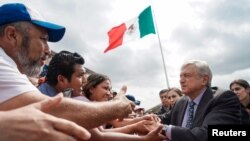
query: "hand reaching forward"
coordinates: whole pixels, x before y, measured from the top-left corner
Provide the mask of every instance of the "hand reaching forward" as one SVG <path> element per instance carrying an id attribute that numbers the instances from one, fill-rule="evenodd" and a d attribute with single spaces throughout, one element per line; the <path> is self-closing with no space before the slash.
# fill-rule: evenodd
<path id="1" fill-rule="evenodd" d="M 147 120 L 143 120 L 141 121 L 140 121 L 136 123 L 129 125 L 132 126 L 133 126 L 134 132 L 139 135 L 145 135 L 149 133 L 150 131 L 150 130 L 147 126 L 147 125 L 151 125 L 153 121 Z"/>
<path id="2" fill-rule="evenodd" d="M 133 110 L 135 106 L 135 104 L 131 101 L 126 98 L 125 94 L 127 90 L 127 87 L 125 86 L 123 86 L 120 91 L 114 99 L 114 101 L 118 102 L 117 103 L 117 106 L 120 107 L 120 110 L 117 111 L 119 116 L 120 121 L 121 120 L 126 117 L 128 117 L 129 114 L 132 113 Z"/>
<path id="3" fill-rule="evenodd" d="M 146 135 L 147 136 L 141 136 L 143 137 L 143 141 L 162 141 L 167 139 L 167 137 L 161 134 L 161 133 L 163 126 L 164 125 L 157 125 L 157 127 Z"/>
<path id="4" fill-rule="evenodd" d="M 140 135 L 144 135 L 149 133 L 149 132 L 154 130 L 158 128 L 161 125 L 158 118 L 156 118 L 158 117 L 152 114 L 148 114 L 138 118 L 138 119 L 142 119 L 141 120 L 131 125 L 135 126 L 134 127 L 135 132 Z"/>
<path id="5" fill-rule="evenodd" d="M 69 141 L 86 140 L 90 138 L 90 134 L 87 130 L 70 121 L 52 116 L 45 113 L 44 112 L 58 105 L 62 100 L 62 95 L 58 95 L 58 96 L 29 105 L 24 107 L 9 111 L 0 112 L 0 141 L 45 141 L 49 140 L 54 141 Z"/>
<path id="6" fill-rule="evenodd" d="M 154 130 L 160 126 L 161 126 L 161 124 L 157 119 L 152 117 L 153 121 L 152 119 L 152 123 L 151 121 L 150 124 L 146 124 L 144 125 L 145 127 L 146 128 L 150 131 Z"/>

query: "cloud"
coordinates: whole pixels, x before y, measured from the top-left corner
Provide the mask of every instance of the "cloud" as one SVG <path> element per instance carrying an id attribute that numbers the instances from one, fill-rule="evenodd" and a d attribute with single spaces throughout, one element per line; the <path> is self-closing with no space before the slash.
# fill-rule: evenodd
<path id="1" fill-rule="evenodd" d="M 232 73 L 236 70 L 245 69 L 249 68 L 250 63 L 247 61 L 241 61 L 243 60 L 247 60 L 247 55 L 250 50 L 249 45 L 250 42 L 249 37 L 250 32 L 249 23 L 249 17 L 246 13 L 250 10 L 249 1 L 241 0 L 242 3 L 238 3 L 238 1 L 228 0 L 230 1 L 220 1 L 214 2 L 212 1 L 202 7 L 205 12 L 198 13 L 198 17 L 200 18 L 201 24 L 198 28 L 193 26 L 189 24 L 185 24 L 177 26 L 172 33 L 171 40 L 181 46 L 181 54 L 186 54 L 187 58 L 193 57 L 202 59 L 207 60 L 213 69 L 214 73 L 222 74 L 226 73 Z M 190 53 L 185 51 L 190 50 Z M 199 4 L 198 7 L 203 5 Z"/>
<path id="2" fill-rule="evenodd" d="M 158 94 L 160 90 L 167 87 L 166 82 L 158 39 L 156 35 L 149 35 L 140 40 L 128 43 L 107 53 L 102 53 L 108 44 L 107 31 L 113 27 L 136 16 L 146 7 L 149 5 L 149 1 L 145 0 L 140 1 L 128 0 L 111 0 L 107 1 L 99 0 L 86 0 L 82 1 L 78 0 L 38 0 L 34 1 L 20 0 L 7 0 L 5 1 L 0 1 L 0 4 L 8 2 L 21 2 L 29 4 L 41 12 L 44 17 L 49 20 L 66 26 L 66 33 L 64 38 L 58 43 L 50 43 L 50 47 L 57 52 L 63 50 L 67 50 L 80 53 L 86 60 L 85 66 L 97 72 L 105 74 L 111 78 L 114 89 L 119 90 L 122 84 L 128 85 L 128 93 L 133 93 L 146 109 L 158 104 L 160 101 Z M 248 47 L 250 43 L 250 19 L 249 15 L 250 9 L 250 2 L 247 0 L 189 0 L 186 1 L 180 0 L 171 1 L 159 0 L 153 2 L 153 8 L 156 20 L 168 75 L 170 86 L 174 86 L 179 87 L 179 70 L 182 63 L 188 59 L 197 59 L 206 60 L 210 65 L 214 75 L 213 84 L 226 88 L 233 79 L 242 78 L 250 81 L 249 71 L 250 69 L 249 57 L 250 48 Z"/>

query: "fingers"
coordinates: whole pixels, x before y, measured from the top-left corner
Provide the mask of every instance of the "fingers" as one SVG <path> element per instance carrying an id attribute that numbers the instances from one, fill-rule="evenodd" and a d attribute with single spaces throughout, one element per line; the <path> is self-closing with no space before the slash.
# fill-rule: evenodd
<path id="1" fill-rule="evenodd" d="M 145 115 L 141 118 L 144 120 L 154 120 L 154 118 L 150 115 Z"/>
<path id="2" fill-rule="evenodd" d="M 143 116 L 143 119 L 148 120 L 152 120 L 156 122 L 161 122 L 161 120 L 157 115 L 153 114 L 150 114 Z"/>
<path id="3" fill-rule="evenodd" d="M 146 125 L 151 125 L 155 124 L 155 122 L 150 120 L 144 120 L 140 122 L 144 122 L 142 123 Z"/>
<path id="4" fill-rule="evenodd" d="M 147 130 L 152 131 L 156 130 L 157 127 L 158 129 L 158 125 L 153 121 L 151 121 L 145 120 L 144 122 L 144 126 Z"/>
<path id="5" fill-rule="evenodd" d="M 165 138 L 167 137 L 161 134 L 163 127 L 163 125 L 159 125 L 161 126 L 158 126 L 156 130 L 152 131 L 159 136 L 159 138 L 163 139 L 167 139 Z"/>
<path id="6" fill-rule="evenodd" d="M 153 121 L 160 122 L 161 122 L 161 120 L 157 115 L 153 114 L 151 114 L 151 117 L 155 120 Z"/>
<path id="7" fill-rule="evenodd" d="M 119 101 L 121 106 L 123 110 L 123 111 L 118 118 L 121 120 L 121 118 L 127 117 L 130 113 L 132 113 L 133 110 L 135 106 L 135 104 L 131 101 L 125 97 L 125 93 L 127 92 L 127 86 L 122 86 L 122 88 L 121 88 L 119 93 L 118 94 L 114 99 L 115 100 Z"/>
<path id="8" fill-rule="evenodd" d="M 74 136 L 72 137 L 76 137 L 80 139 L 86 140 L 90 139 L 91 135 L 87 130 L 74 123 L 73 122 L 62 119 L 56 118 L 54 121 L 54 128 L 57 130 L 61 131 L 65 133 Z M 57 140 L 59 140 L 58 138 Z"/>
<path id="9" fill-rule="evenodd" d="M 35 108 L 36 108 L 44 112 L 47 111 L 52 108 L 59 104 L 62 100 L 63 98 L 62 94 L 58 94 L 57 96 L 50 98 L 47 99 L 34 104 L 33 104 Z"/>
<path id="10" fill-rule="evenodd" d="M 123 85 L 125 86 L 121 86 L 123 87 L 121 88 L 119 94 L 125 95 L 127 91 L 127 86 Z"/>
<path id="11" fill-rule="evenodd" d="M 157 133 L 161 133 L 162 129 L 163 129 L 163 125 L 159 125 L 153 132 Z"/>
<path id="12" fill-rule="evenodd" d="M 50 139 L 48 140 L 52 140 L 65 141 L 76 141 L 78 140 L 73 137 L 65 134 L 57 131 L 55 130 L 53 130 L 50 134 L 51 136 L 46 137 Z"/>
<path id="13" fill-rule="evenodd" d="M 124 87 L 123 85 L 120 91 L 121 92 L 123 92 L 125 94 L 127 91 L 127 86 L 124 85 Z"/>
<path id="14" fill-rule="evenodd" d="M 119 92 L 114 99 L 114 100 L 117 99 L 123 99 L 123 96 L 124 98 L 127 91 L 127 86 L 124 85 L 124 87 L 123 85 Z"/>
<path id="15" fill-rule="evenodd" d="M 131 100 L 130 102 L 131 108 L 131 112 L 135 110 L 134 109 L 136 106 Z"/>

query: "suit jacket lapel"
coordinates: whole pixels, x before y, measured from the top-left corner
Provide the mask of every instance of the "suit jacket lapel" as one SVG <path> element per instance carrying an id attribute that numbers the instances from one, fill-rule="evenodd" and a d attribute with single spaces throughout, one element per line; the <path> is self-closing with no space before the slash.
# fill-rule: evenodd
<path id="1" fill-rule="evenodd" d="M 198 106 L 195 114 L 193 125 L 193 127 L 198 126 L 202 123 L 198 123 L 201 121 L 203 121 L 203 117 L 205 113 L 204 113 L 208 107 L 209 104 L 211 99 L 213 98 L 213 94 L 211 88 L 208 87 L 204 93 Z"/>
<path id="2" fill-rule="evenodd" d="M 181 116 L 177 116 L 178 118 L 178 123 L 177 121 L 178 126 L 182 126 L 182 124 L 185 113 L 188 102 L 188 97 L 185 96 L 185 98 L 181 104 L 180 102 L 180 107 L 177 109 L 179 109 L 179 113 L 181 113 Z"/>

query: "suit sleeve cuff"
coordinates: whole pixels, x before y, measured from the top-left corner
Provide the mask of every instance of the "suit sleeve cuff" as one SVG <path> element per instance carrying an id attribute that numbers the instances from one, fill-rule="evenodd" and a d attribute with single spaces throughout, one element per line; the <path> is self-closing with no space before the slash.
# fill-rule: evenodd
<path id="1" fill-rule="evenodd" d="M 173 139 L 171 137 L 171 133 L 172 125 L 165 125 L 164 128 L 167 138 L 170 140 Z"/>

